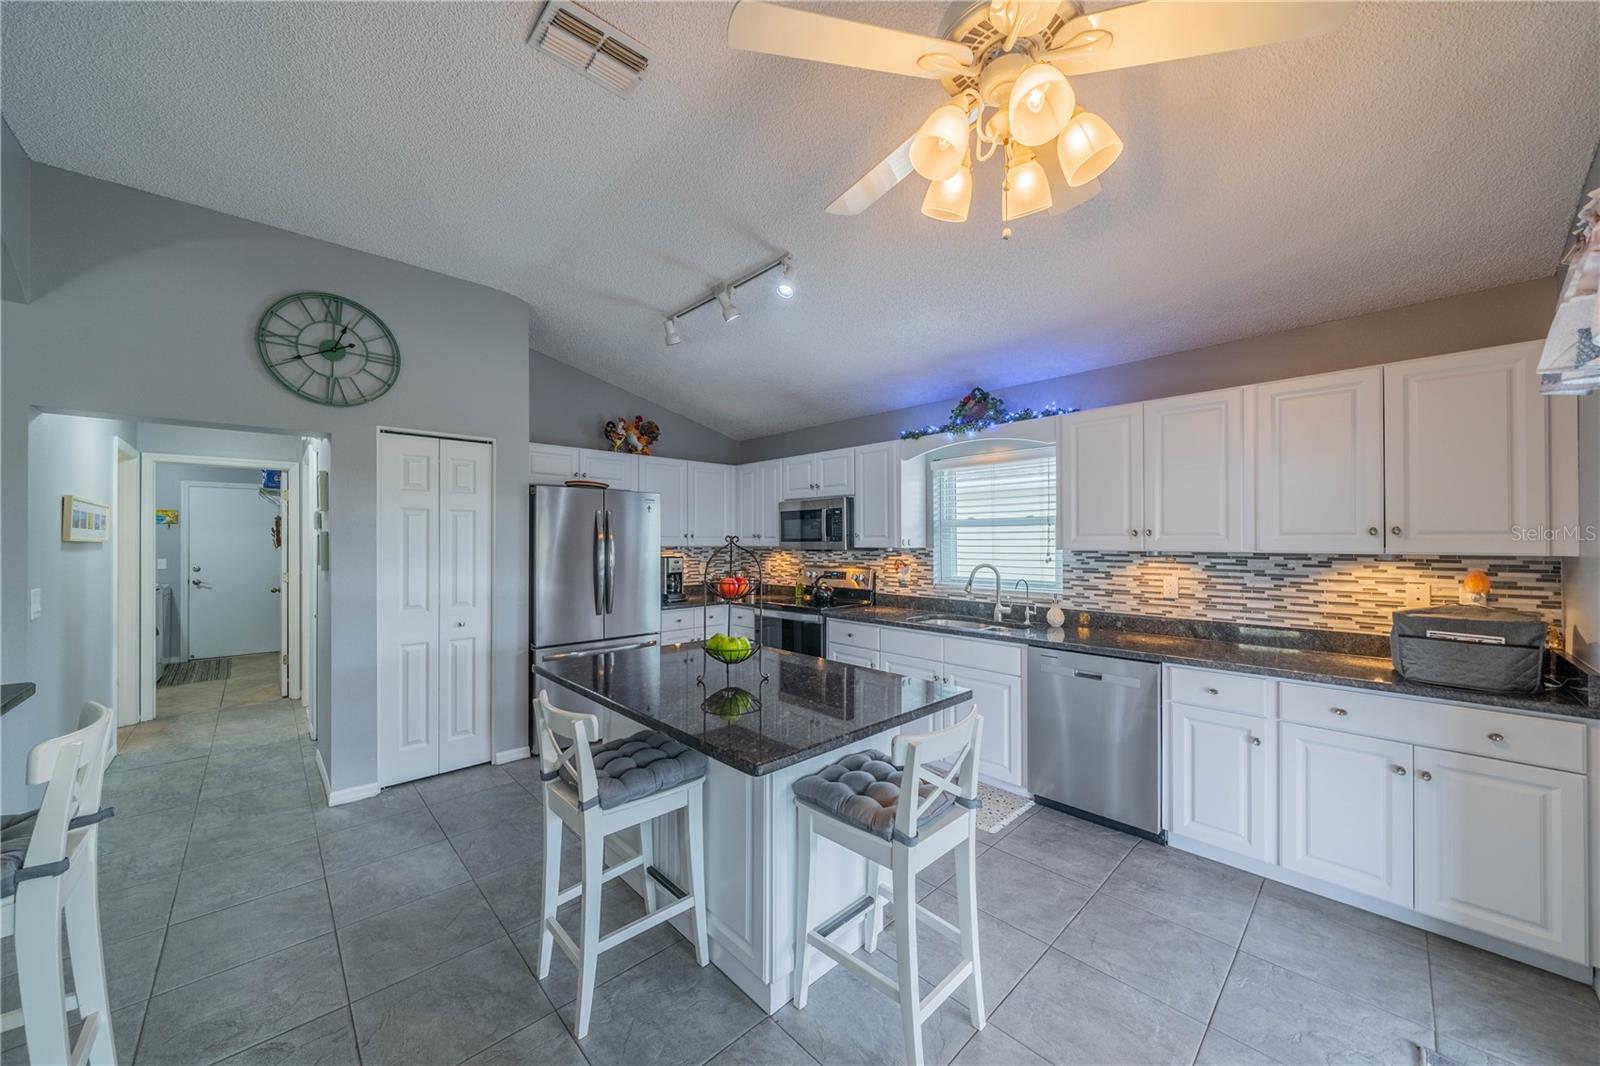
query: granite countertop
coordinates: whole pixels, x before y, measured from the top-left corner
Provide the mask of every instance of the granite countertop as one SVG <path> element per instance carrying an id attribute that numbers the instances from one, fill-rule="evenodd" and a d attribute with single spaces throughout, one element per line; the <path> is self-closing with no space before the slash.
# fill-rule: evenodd
<path id="1" fill-rule="evenodd" d="M 19 682 L 0 685 L 0 715 L 4 714 L 25 701 L 35 694 L 36 688 L 34 682 Z"/>
<path id="2" fill-rule="evenodd" d="M 1072 626 L 1062 629 L 1018 626 L 1006 633 L 972 633 L 911 622 L 914 617 L 947 612 L 935 607 L 877 606 L 848 612 L 848 621 L 923 630 L 945 635 L 1109 655 L 1122 658 L 1259 674 L 1290 680 L 1358 687 L 1387 693 L 1579 718 L 1600 719 L 1600 707 L 1592 706 L 1584 687 L 1545 690 L 1534 694 L 1501 694 L 1411 682 L 1396 673 L 1388 656 L 1365 654 L 1376 637 L 1349 641 L 1360 651 L 1329 647 L 1293 647 L 1211 638 L 1180 632 L 1153 632 L 1108 625 Z M 1295 634 L 1294 630 L 1263 630 L 1263 634 Z"/>
<path id="3" fill-rule="evenodd" d="M 765 647 L 745 663 L 728 667 L 709 658 L 698 642 L 574 657 L 536 665 L 533 674 L 572 690 L 645 725 L 653 727 L 721 763 L 751 776 L 762 776 L 970 700 L 970 690 Z M 724 718 L 706 708 L 708 699 L 733 688 L 760 698 L 760 708 L 741 715 L 732 714 L 744 698 L 736 694 L 717 700 L 731 716 Z M 551 701 L 560 706 L 559 691 Z"/>

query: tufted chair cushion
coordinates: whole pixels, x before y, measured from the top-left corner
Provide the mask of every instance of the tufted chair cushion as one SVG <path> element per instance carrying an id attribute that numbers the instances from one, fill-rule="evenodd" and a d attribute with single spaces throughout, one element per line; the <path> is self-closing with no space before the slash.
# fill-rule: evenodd
<path id="1" fill-rule="evenodd" d="M 706 756 L 659 732 L 646 730 L 593 747 L 592 754 L 597 780 L 599 805 L 603 808 L 615 807 L 705 777 L 709 761 Z M 575 772 L 564 764 L 560 770 L 561 779 L 576 791 L 578 784 Z"/>
<path id="2" fill-rule="evenodd" d="M 889 756 L 879 751 L 867 750 L 850 754 L 814 773 L 798 779 L 793 787 L 797 799 L 822 812 L 885 839 L 892 839 L 898 803 L 901 797 L 900 783 L 902 771 L 889 763 Z M 919 830 L 944 813 L 955 800 L 947 791 L 941 795 L 919 819 Z M 923 783 L 923 799 L 933 786 Z"/>

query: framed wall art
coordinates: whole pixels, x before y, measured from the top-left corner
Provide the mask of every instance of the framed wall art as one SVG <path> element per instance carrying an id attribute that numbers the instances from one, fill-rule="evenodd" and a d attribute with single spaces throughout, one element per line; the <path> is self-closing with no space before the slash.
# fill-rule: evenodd
<path id="1" fill-rule="evenodd" d="M 109 540 L 109 505 L 93 502 L 77 496 L 65 495 L 62 499 L 62 541 L 73 543 L 100 543 Z"/>

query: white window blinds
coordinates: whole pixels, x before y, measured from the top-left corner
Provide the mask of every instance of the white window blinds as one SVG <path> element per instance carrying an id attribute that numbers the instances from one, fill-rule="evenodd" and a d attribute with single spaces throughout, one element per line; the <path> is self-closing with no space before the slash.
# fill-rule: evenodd
<path id="1" fill-rule="evenodd" d="M 1057 589 L 1060 582 L 1060 569 L 1055 548 L 1056 480 L 1054 449 L 1036 449 L 1021 454 L 985 455 L 931 462 L 936 584 L 963 585 L 974 566 L 990 562 L 1001 571 L 1008 594 L 1017 578 L 1026 579 L 1032 590 Z M 974 583 L 974 589 L 995 587 L 992 573 L 984 570 Z"/>

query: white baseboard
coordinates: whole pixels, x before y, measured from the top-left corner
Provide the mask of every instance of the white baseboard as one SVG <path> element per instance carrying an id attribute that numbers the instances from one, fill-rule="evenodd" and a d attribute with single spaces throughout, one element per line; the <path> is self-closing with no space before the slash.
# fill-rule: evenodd
<path id="1" fill-rule="evenodd" d="M 338 790 L 332 790 L 328 772 L 319 746 L 316 750 L 315 761 L 327 796 L 330 807 L 351 803 L 378 795 L 382 788 L 375 782 Z"/>
<path id="2" fill-rule="evenodd" d="M 495 753 L 492 758 L 492 764 L 497 765 L 529 758 L 532 754 L 530 745 Z"/>
<path id="3" fill-rule="evenodd" d="M 331 795 L 332 791 L 330 777 L 324 762 L 320 746 L 314 748 L 315 756 L 315 761 L 324 789 L 325 794 Z"/>

